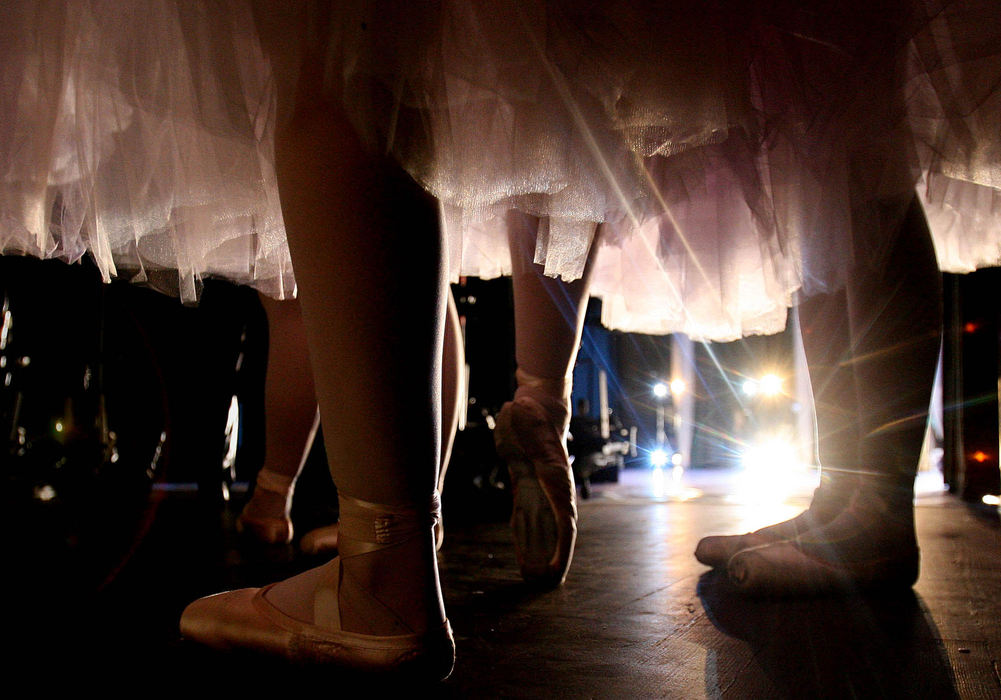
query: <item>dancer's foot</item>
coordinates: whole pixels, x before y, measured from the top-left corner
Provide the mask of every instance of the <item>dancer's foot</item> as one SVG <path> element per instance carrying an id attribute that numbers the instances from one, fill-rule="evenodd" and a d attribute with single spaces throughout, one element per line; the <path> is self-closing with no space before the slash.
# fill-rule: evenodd
<path id="1" fill-rule="evenodd" d="M 513 486 L 513 508 L 511 522 L 517 559 L 524 579 L 531 584 L 547 587 L 559 586 L 565 580 L 573 555 L 577 529 L 577 515 L 575 487 L 560 420 L 554 419 L 553 413 L 561 410 L 559 406 L 545 407 L 543 403 L 523 393 L 504 405 L 498 417 L 495 437 L 498 453 L 507 463 Z"/>
<path id="2" fill-rule="evenodd" d="M 376 505 L 341 495 L 340 558 L 263 589 L 246 589 L 204 598 L 189 605 L 181 619 L 181 632 L 187 638 L 218 649 L 249 651 L 288 658 L 296 662 L 317 663 L 360 670 L 403 671 L 439 678 L 447 677 L 454 660 L 454 644 L 441 602 L 432 535 L 433 515 L 412 509 Z"/>
<path id="3" fill-rule="evenodd" d="M 733 555 L 726 566 L 730 580 L 741 590 L 752 595 L 791 596 L 857 592 L 874 589 L 913 586 L 918 576 L 919 554 L 914 531 L 912 500 L 892 499 L 860 491 L 854 497 L 848 508 L 827 524 L 810 530 L 792 539 L 745 549 Z"/>
<path id="4" fill-rule="evenodd" d="M 295 479 L 264 467 L 258 473 L 254 489 L 250 499 L 245 505 L 237 520 L 238 530 L 251 536 L 263 543 L 273 545 L 290 543 L 293 537 L 293 527 L 289 514 Z"/>
<path id="5" fill-rule="evenodd" d="M 831 521 L 845 509 L 854 490 L 854 485 L 848 485 L 843 478 L 839 483 L 825 484 L 815 490 L 811 503 L 808 509 L 794 518 L 744 534 L 736 535 L 715 535 L 702 538 L 699 542 L 695 551 L 695 558 L 702 563 L 715 568 L 725 567 L 733 556 L 742 550 L 758 547 L 796 538 Z"/>

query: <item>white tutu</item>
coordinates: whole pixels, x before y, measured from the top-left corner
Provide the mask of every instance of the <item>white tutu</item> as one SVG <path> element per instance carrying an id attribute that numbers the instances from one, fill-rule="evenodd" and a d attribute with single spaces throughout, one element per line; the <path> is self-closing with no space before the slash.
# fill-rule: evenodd
<path id="1" fill-rule="evenodd" d="M 968 272 L 981 267 L 1001 265 L 1001 4 L 988 0 L 964 0 L 960 2 L 927 2 L 929 19 L 911 41 L 908 92 L 909 117 L 924 172 L 917 188 L 932 230 L 940 267 L 949 272 Z"/>
<path id="2" fill-rule="evenodd" d="M 837 289 L 859 265 L 879 265 L 887 233 L 901 219 L 918 183 L 945 269 L 965 269 L 998 262 L 999 116 L 999 9 L 985 0 L 758 1 L 531 0 L 321 3 L 280 4 L 227 0 L 193 3 L 164 0 L 29 2 L 4 2 L 0 67 L 0 243 L 5 251 L 75 259 L 90 251 L 106 275 L 122 274 L 196 297 L 199 278 L 219 275 L 281 297 L 294 291 L 273 172 L 274 92 L 289 85 L 280 70 L 276 87 L 269 60 L 312 51 L 323 63 L 331 97 L 341 102 L 359 134 L 374 147 L 390 152 L 441 204 L 453 277 L 506 275 L 511 268 L 503 215 L 512 208 L 543 218 L 536 258 L 552 276 L 579 278 L 590 251 L 597 255 L 592 292 L 604 299 L 604 322 L 612 328 L 720 339 L 780 330 L 797 295 Z"/>
<path id="3" fill-rule="evenodd" d="M 511 207 L 543 218 L 536 258 L 548 274 L 572 280 L 582 273 L 589 250 L 597 246 L 592 293 L 603 298 L 603 323 L 610 328 L 724 339 L 780 330 L 797 296 L 838 289 L 861 266 L 883 266 L 888 248 L 919 185 L 947 177 L 991 188 L 1001 130 L 995 129 L 999 80 L 989 78 L 969 86 L 968 67 L 998 60 L 998 7 L 976 0 L 947 3 L 917 0 L 823 3 L 792 0 L 768 2 L 522 2 L 447 2 L 432 6 L 421 25 L 433 28 L 426 43 L 402 51 L 362 52 L 363 61 L 332 62 L 344 70 L 346 90 L 333 95 L 351 105 L 351 85 L 375 78 L 408 106 L 390 127 L 359 119 L 359 128 L 394 151 L 411 174 L 442 201 L 453 275 L 495 276 L 511 270 L 503 217 Z M 964 250 L 967 266 L 990 263 L 1000 233 L 984 223 L 986 193 L 959 197 L 954 185 L 950 196 L 922 187 L 940 249 Z M 392 133 L 413 134 L 406 117 L 421 121 L 425 137 L 400 149 Z M 936 211 L 956 206 L 961 224 L 945 229 Z M 954 132 L 974 121 L 974 137 L 959 139 Z M 354 24 L 376 26 L 361 8 Z M 971 116 L 966 102 L 976 99 L 982 113 Z M 973 221 L 980 222 L 981 241 L 974 243 Z M 936 71 L 952 72 L 947 87 Z M 337 25 L 349 37 L 352 24 Z"/>
<path id="4" fill-rule="evenodd" d="M 118 274 L 195 300 L 203 276 L 218 276 L 253 285 L 277 297 L 295 293 L 273 169 L 274 118 L 273 83 L 256 37 L 252 14 L 244 3 L 212 2 L 29 1 L 3 3 L 0 9 L 0 247 L 4 251 L 75 261 L 89 251 L 106 279 Z"/>

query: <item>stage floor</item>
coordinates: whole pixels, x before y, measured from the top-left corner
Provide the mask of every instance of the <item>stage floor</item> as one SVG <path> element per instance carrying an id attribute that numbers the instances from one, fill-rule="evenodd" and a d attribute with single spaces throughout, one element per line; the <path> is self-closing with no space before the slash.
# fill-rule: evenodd
<path id="1" fill-rule="evenodd" d="M 506 525 L 497 518 L 446 520 L 446 537 L 440 560 L 447 609 L 456 634 L 459 655 L 452 678 L 425 691 L 445 697 L 688 698 L 870 697 L 1001 698 L 1001 536 L 996 509 L 965 504 L 942 492 L 934 477 L 922 477 L 916 523 L 923 557 L 920 579 L 914 589 L 891 596 L 787 601 L 748 600 L 738 596 L 691 555 L 701 535 L 743 530 L 793 514 L 808 503 L 810 482 L 795 483 L 780 502 L 748 496 L 746 489 L 734 489 L 734 473 L 693 470 L 675 482 L 669 474 L 626 470 L 617 484 L 596 484 L 592 498 L 581 502 L 578 548 L 566 584 L 555 592 L 537 593 L 521 584 Z M 262 584 L 317 563 L 295 557 L 291 548 L 268 550 L 244 544 L 232 528 L 240 494 L 220 509 L 184 489 L 158 490 L 122 547 L 101 566 L 88 566 L 81 558 L 51 557 L 24 539 L 14 550 L 7 599 L 13 648 L 6 653 L 6 678 L 22 675 L 39 692 L 63 683 L 119 695 L 234 692 L 238 698 L 321 693 L 326 697 L 372 697 L 418 691 L 385 686 L 379 679 L 359 679 L 208 653 L 180 640 L 175 624 L 184 605 L 195 597 L 228 588 Z"/>

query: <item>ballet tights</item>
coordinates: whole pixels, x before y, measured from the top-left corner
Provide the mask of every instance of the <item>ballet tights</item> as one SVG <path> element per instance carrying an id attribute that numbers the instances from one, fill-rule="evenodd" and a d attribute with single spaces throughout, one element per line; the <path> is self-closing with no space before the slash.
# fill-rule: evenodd
<path id="1" fill-rule="evenodd" d="M 841 293 L 813 297 L 800 305 L 800 324 L 814 392 L 818 423 L 818 446 L 825 472 L 879 477 L 906 487 L 912 482 L 923 439 L 930 391 L 939 352 L 941 316 L 940 301 L 941 282 L 928 230 L 920 206 L 912 200 L 900 226 L 879 248 L 855 251 L 857 259 L 864 260 Z"/>
<path id="2" fill-rule="evenodd" d="M 276 150 L 280 188 L 320 410 L 324 423 L 335 427 L 324 436 L 332 476 L 342 495 L 391 508 L 431 509 L 437 482 L 440 442 L 442 327 L 446 304 L 442 243 L 432 203 L 395 164 L 375 156 L 358 138 L 339 107 L 322 100 L 321 76 L 303 73 L 292 118 L 279 137 Z M 402 629 L 416 633 L 441 626 L 444 616 L 431 526 L 423 533 L 391 547 L 340 559 L 269 588 L 268 600 L 279 609 L 306 622 L 371 634 L 396 634 Z M 342 522 L 341 538 L 352 535 Z"/>
<path id="3" fill-rule="evenodd" d="M 539 218 L 511 210 L 507 216 L 507 221 L 512 262 L 512 279 L 514 299 L 516 374 L 517 384 L 516 397 L 527 395 L 535 399 L 549 412 L 552 419 L 566 431 L 569 423 L 569 406 L 573 369 L 581 339 L 594 255 L 590 253 L 582 278 L 571 282 L 545 276 L 542 266 L 533 261 L 540 224 Z"/>
<path id="4" fill-rule="evenodd" d="M 295 486 L 312 442 L 316 401 L 301 311 L 297 301 L 278 301 L 261 295 L 261 299 L 269 322 L 269 352 L 266 383 L 266 413 L 265 470 L 271 473 L 264 488 L 255 488 L 243 511 L 248 516 L 259 518 L 288 518 Z M 439 493 L 443 490 L 445 474 L 460 415 L 464 358 L 459 320 L 453 297 L 449 293 L 445 326 L 442 362 L 442 440 L 438 484 Z"/>
<path id="5" fill-rule="evenodd" d="M 269 348 L 265 390 L 265 470 L 278 478 L 267 477 L 266 488 L 256 487 L 244 508 L 244 514 L 253 518 L 288 518 L 296 480 L 305 461 L 304 451 L 309 449 L 316 408 L 316 401 L 304 329 L 298 302 L 289 300 L 279 301 L 260 295 L 267 316 L 269 331 Z"/>

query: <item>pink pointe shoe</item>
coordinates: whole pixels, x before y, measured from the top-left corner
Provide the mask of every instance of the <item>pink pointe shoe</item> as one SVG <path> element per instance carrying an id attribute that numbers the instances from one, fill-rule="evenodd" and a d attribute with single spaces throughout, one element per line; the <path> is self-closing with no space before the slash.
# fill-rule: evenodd
<path id="1" fill-rule="evenodd" d="M 825 485 L 816 489 L 809 508 L 794 518 L 744 534 L 734 535 L 713 535 L 702 538 L 699 542 L 695 551 L 695 557 L 701 563 L 716 568 L 725 568 L 733 556 L 744 550 L 793 539 L 830 522 L 846 508 L 852 489 L 842 485 Z"/>
<path id="2" fill-rule="evenodd" d="M 855 494 L 847 508 L 827 524 L 809 530 L 793 538 L 743 549 L 732 556 L 725 566 L 729 579 L 738 590 L 752 596 L 796 596 L 852 594 L 876 590 L 896 590 L 910 587 L 916 582 L 919 572 L 919 553 L 914 530 L 912 495 L 897 496 L 863 491 Z"/>
<path id="3" fill-rule="evenodd" d="M 294 486 L 294 479 L 264 467 L 257 473 L 254 493 L 237 519 L 236 526 L 238 531 L 248 535 L 260 542 L 269 545 L 286 545 L 291 542 L 294 534 L 292 522 L 288 515 L 288 505 Z M 270 509 L 261 503 L 266 499 L 285 504 L 282 515 L 276 516 L 268 513 Z"/>
<path id="4" fill-rule="evenodd" d="M 285 659 L 296 664 L 335 668 L 353 671 L 388 673 L 439 681 L 449 675 L 454 664 L 455 646 L 451 628 L 447 620 L 435 627 L 422 632 L 387 635 L 362 634 L 341 628 L 341 612 L 358 594 L 343 601 L 339 591 L 344 573 L 344 561 L 408 543 L 420 537 L 424 528 L 431 528 L 434 516 L 411 509 L 370 504 L 341 494 L 341 556 L 327 565 L 304 573 L 299 577 L 323 576 L 323 570 L 334 574 L 323 579 L 324 587 L 311 590 L 314 605 L 332 602 L 322 614 L 322 625 L 297 619 L 278 609 L 268 596 L 278 583 L 262 588 L 250 588 L 217 594 L 194 601 L 183 612 L 179 628 L 185 639 L 219 650 L 241 652 Z M 369 592 L 367 599 L 388 610 L 392 608 Z"/>
<path id="5" fill-rule="evenodd" d="M 498 453 L 507 463 L 513 486 L 513 506 L 511 522 L 516 554 L 522 575 L 527 583 L 553 589 L 564 582 L 572 560 L 577 530 L 577 512 L 574 480 L 562 432 L 542 405 L 532 397 L 521 396 L 505 404 L 499 414 L 494 435 Z"/>

